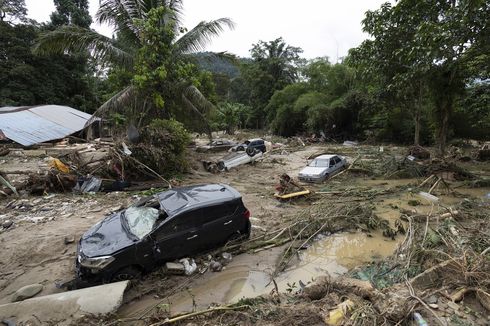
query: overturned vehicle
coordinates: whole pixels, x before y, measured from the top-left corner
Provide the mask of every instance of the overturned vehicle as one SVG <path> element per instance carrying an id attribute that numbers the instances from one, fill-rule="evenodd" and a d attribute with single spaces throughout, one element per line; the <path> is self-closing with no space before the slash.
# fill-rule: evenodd
<path id="1" fill-rule="evenodd" d="M 250 234 L 251 226 L 249 219 L 250 213 L 244 205 L 240 194 L 232 187 L 221 184 L 207 184 L 178 188 L 159 193 L 142 199 L 132 206 L 108 216 L 88 230 L 81 238 L 78 245 L 76 262 L 77 278 L 83 282 L 118 281 L 139 278 L 142 273 L 150 271 L 162 263 L 209 250 L 225 244 L 229 241 L 248 238 Z"/>

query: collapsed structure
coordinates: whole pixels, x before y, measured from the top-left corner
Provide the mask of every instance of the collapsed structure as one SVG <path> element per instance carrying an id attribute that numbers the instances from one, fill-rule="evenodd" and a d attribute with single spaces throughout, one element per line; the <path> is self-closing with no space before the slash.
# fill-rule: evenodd
<path id="1" fill-rule="evenodd" d="M 6 107 L 0 107 L 0 140 L 9 139 L 24 146 L 31 146 L 35 144 L 63 138 L 73 134 L 82 130 L 93 116 L 86 113 L 67 106 L 53 105 L 42 105 L 40 106 Z"/>

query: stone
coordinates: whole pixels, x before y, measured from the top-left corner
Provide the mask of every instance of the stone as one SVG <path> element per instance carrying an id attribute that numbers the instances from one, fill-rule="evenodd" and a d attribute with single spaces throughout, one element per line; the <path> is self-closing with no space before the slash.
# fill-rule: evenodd
<path id="1" fill-rule="evenodd" d="M 212 260 L 209 266 L 211 271 L 214 272 L 219 272 L 223 269 L 223 265 L 220 263 L 216 261 Z"/>
<path id="2" fill-rule="evenodd" d="M 65 236 L 64 239 L 64 243 L 67 245 L 72 243 L 75 242 L 75 237 L 72 235 L 67 235 L 69 236 Z"/>
<path id="3" fill-rule="evenodd" d="M 19 289 L 13 294 L 12 298 L 12 302 L 15 302 L 24 300 L 32 297 L 42 291 L 43 287 L 43 285 L 39 284 L 32 284 L 23 287 Z"/>
<path id="4" fill-rule="evenodd" d="M 76 320 L 87 315 L 102 315 L 114 313 L 120 307 L 123 302 L 123 296 L 124 292 L 128 286 L 129 281 L 119 282 L 90 287 L 82 289 L 57 293 L 45 296 L 39 296 L 24 301 L 5 304 L 0 304 L 0 316 L 15 316 L 15 321 L 17 325 L 52 325 L 54 320 L 62 321 L 60 325 L 74 324 L 71 320 Z M 29 324 L 28 321 L 35 317 L 39 324 Z M 87 323 L 80 323 L 81 326 Z"/>
<path id="5" fill-rule="evenodd" d="M 7 220 L 3 222 L 2 225 L 3 228 L 6 229 L 11 227 L 13 223 L 13 221 L 9 220 Z"/>
<path id="6" fill-rule="evenodd" d="M 222 256 L 221 264 L 225 265 L 229 264 L 232 260 L 232 255 L 231 253 L 223 252 L 221 256 Z"/>
<path id="7" fill-rule="evenodd" d="M 436 304 L 438 302 L 438 298 L 434 295 L 429 296 L 425 301 L 428 304 Z"/>
<path id="8" fill-rule="evenodd" d="M 428 306 L 433 309 L 438 309 L 439 306 L 438 305 L 433 303 L 429 303 Z"/>

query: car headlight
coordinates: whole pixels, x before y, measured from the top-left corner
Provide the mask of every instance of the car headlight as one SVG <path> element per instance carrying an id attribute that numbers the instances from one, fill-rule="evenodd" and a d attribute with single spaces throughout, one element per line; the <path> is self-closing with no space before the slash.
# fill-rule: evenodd
<path id="1" fill-rule="evenodd" d="M 116 259 L 112 256 L 103 256 L 91 258 L 86 257 L 82 257 L 80 254 L 78 258 L 80 265 L 81 265 L 87 268 L 94 269 L 102 269 L 109 265 L 109 264 L 115 260 Z"/>

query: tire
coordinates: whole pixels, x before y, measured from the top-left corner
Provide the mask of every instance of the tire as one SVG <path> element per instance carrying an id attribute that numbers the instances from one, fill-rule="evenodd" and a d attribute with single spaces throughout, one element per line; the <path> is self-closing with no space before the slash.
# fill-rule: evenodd
<path id="1" fill-rule="evenodd" d="M 228 244 L 232 244 L 237 243 L 246 239 L 247 239 L 247 234 L 242 234 L 238 232 L 236 232 L 229 236 L 226 242 Z M 248 235 L 249 237 L 249 234 Z"/>
<path id="2" fill-rule="evenodd" d="M 135 266 L 128 266 L 121 269 L 112 275 L 111 280 L 113 282 L 131 280 L 135 280 L 140 279 L 142 275 L 142 271 L 138 268 Z"/>
<path id="3" fill-rule="evenodd" d="M 255 156 L 256 152 L 255 148 L 251 147 L 247 147 L 246 152 L 248 155 L 252 157 Z"/>
<path id="4" fill-rule="evenodd" d="M 330 176 L 330 175 L 328 172 L 324 177 L 322 181 L 323 182 L 327 180 Z"/>
<path id="5" fill-rule="evenodd" d="M 221 162 L 218 162 L 217 167 L 219 171 L 223 171 L 227 169 L 226 168 L 225 165 L 223 161 L 219 161 Z"/>
<path id="6" fill-rule="evenodd" d="M 242 146 L 238 146 L 236 149 L 236 151 L 243 151 L 246 149 Z"/>

